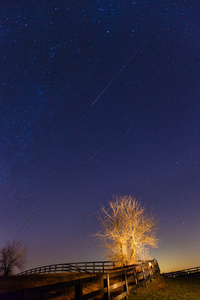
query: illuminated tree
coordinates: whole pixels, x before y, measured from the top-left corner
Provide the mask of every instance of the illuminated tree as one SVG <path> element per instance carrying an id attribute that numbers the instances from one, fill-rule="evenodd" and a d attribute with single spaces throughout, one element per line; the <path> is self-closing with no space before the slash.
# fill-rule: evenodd
<path id="1" fill-rule="evenodd" d="M 0 250 L 0 271 L 3 276 L 8 276 L 13 275 L 14 270 L 15 268 L 22 269 L 25 263 L 25 257 L 26 249 L 22 247 L 21 243 L 18 241 L 14 241 L 11 243 L 8 242 L 6 246 Z"/>
<path id="2" fill-rule="evenodd" d="M 152 213 L 147 213 L 146 209 L 140 204 L 140 202 L 131 196 L 114 197 L 112 201 L 109 202 L 108 209 L 102 208 L 99 218 L 102 229 L 96 236 L 100 239 L 103 245 L 106 249 L 106 256 L 113 261 L 118 261 L 122 265 L 126 265 L 134 263 L 136 259 L 139 259 L 143 253 L 147 252 L 151 248 L 155 248 L 158 244 L 158 240 L 156 236 L 158 221 L 154 217 Z"/>

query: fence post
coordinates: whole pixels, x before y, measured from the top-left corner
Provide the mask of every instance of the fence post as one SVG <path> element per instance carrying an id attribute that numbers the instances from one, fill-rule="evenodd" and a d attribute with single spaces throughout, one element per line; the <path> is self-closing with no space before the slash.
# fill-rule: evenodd
<path id="1" fill-rule="evenodd" d="M 137 270 L 135 266 L 134 271 L 135 283 L 137 288 L 137 292 L 139 295 L 139 291 L 138 288 L 139 287 L 138 282 Z"/>
<path id="2" fill-rule="evenodd" d="M 125 281 L 124 290 L 125 293 L 126 291 L 126 295 L 125 298 L 128 299 L 129 291 L 127 277 L 127 273 L 125 269 L 123 274 L 122 278 L 123 276 L 123 281 Z"/>
<path id="3" fill-rule="evenodd" d="M 75 285 L 75 300 L 81 300 L 82 298 L 82 294 L 83 282 L 82 277 L 80 280 L 79 278 L 78 285 Z"/>
<path id="4" fill-rule="evenodd" d="M 142 265 L 143 276 L 144 280 L 146 280 L 146 274 L 143 266 Z M 147 285 L 147 283 L 145 281 L 145 288 Z"/>
<path id="5" fill-rule="evenodd" d="M 150 282 L 154 281 L 153 280 L 153 274 L 152 267 L 151 263 L 149 263 L 148 268 L 149 272 Z"/>
<path id="6" fill-rule="evenodd" d="M 23 292 L 21 300 L 22 299 L 23 300 L 27 300 L 28 298 L 28 289 L 24 289 Z"/>
<path id="7" fill-rule="evenodd" d="M 69 264 L 69 272 L 71 272 L 71 264 Z"/>
<path id="8" fill-rule="evenodd" d="M 95 262 L 93 262 L 93 274 L 95 271 Z"/>
<path id="9" fill-rule="evenodd" d="M 160 269 L 157 261 L 154 257 L 154 261 L 153 259 L 154 263 L 154 267 L 156 272 L 154 273 L 160 273 Z"/>
<path id="10" fill-rule="evenodd" d="M 107 288 L 107 293 L 104 293 L 104 295 L 103 299 L 106 300 L 110 300 L 110 287 L 109 276 L 109 272 L 108 274 L 107 272 L 106 277 L 104 280 L 104 288 Z"/>
<path id="11" fill-rule="evenodd" d="M 103 263 L 103 274 L 104 272 L 104 261 Z"/>

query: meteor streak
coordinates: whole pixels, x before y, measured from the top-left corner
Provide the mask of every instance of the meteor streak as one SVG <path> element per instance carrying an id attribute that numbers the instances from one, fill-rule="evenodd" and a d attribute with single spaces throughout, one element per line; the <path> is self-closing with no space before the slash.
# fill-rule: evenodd
<path id="1" fill-rule="evenodd" d="M 103 210 L 103 208 L 105 208 L 109 206 L 107 205 L 104 207 L 103 207 L 100 209 L 93 212 L 89 215 L 86 217 L 90 217 L 94 215 Z M 100 203 L 99 202 L 99 204 L 100 204 Z"/>
<path id="2" fill-rule="evenodd" d="M 89 158 L 86 162 L 87 163 L 95 157 L 104 147 L 104 145 L 102 146 Z"/>
<path id="3" fill-rule="evenodd" d="M 23 233 L 27 228 L 33 220 L 35 217 L 37 213 L 36 214 L 35 213 L 31 219 L 30 217 L 30 219 L 23 228 L 18 235 L 19 236 L 21 236 Z"/>
<path id="4" fill-rule="evenodd" d="M 108 84 L 102 91 L 99 95 L 93 102 L 91 105 L 93 106 L 101 97 L 107 90 L 110 86 L 120 74 L 127 66 L 135 57 L 140 50 L 144 47 L 148 40 L 147 38 L 138 48 L 131 57 L 122 67 L 118 72 Z"/>
<path id="5" fill-rule="evenodd" d="M 103 209 L 98 209 L 100 210 L 95 211 L 86 217 L 90 217 L 101 211 Z"/>
<path id="6" fill-rule="evenodd" d="M 133 120 L 132 120 L 126 133 L 126 137 L 128 135 L 131 127 L 133 123 Z"/>

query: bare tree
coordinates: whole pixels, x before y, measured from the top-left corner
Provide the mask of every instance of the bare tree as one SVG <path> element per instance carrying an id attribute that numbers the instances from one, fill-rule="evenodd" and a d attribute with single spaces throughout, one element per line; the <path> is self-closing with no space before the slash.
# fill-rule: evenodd
<path id="1" fill-rule="evenodd" d="M 14 241 L 10 243 L 8 242 L 6 246 L 0 250 L 0 271 L 3 276 L 8 276 L 13 275 L 14 270 L 15 268 L 22 269 L 25 263 L 25 256 L 26 250 L 21 244 L 19 241 Z"/>
<path id="2" fill-rule="evenodd" d="M 148 252 L 149 248 L 155 248 L 158 244 L 158 240 L 156 236 L 158 221 L 154 217 L 152 213 L 147 213 L 146 209 L 142 206 L 140 202 L 131 196 L 126 196 L 118 197 L 116 196 L 109 202 L 108 209 L 102 208 L 102 212 L 99 217 L 102 229 L 96 236 L 100 239 L 106 249 L 106 254 L 108 258 L 114 261 L 118 261 L 122 265 L 126 265 L 134 263 L 136 259 L 139 259 L 143 254 Z"/>

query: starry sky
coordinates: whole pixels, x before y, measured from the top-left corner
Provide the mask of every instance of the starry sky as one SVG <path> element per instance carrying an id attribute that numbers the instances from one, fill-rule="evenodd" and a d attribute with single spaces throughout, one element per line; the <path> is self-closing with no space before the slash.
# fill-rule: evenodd
<path id="1" fill-rule="evenodd" d="M 199 265 L 200 251 L 200 48 L 200 9 L 197 1 L 179 0 L 140 1 L 114 0 L 79 0 L 73 1 L 45 0 L 11 1 L 2 1 L 2 12 L 0 24 L 1 40 L 0 161 L 0 248 L 9 240 L 18 239 L 28 248 L 26 269 L 48 264 L 100 260 L 104 259 L 104 250 L 100 248 L 93 235 L 100 229 L 97 214 L 102 204 L 106 206 L 113 195 L 135 195 L 148 210 L 153 210 L 160 221 L 158 234 L 161 240 L 159 249 L 152 250 L 151 256 L 156 257 L 163 272 Z"/>

